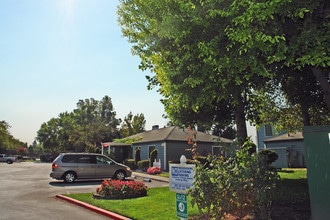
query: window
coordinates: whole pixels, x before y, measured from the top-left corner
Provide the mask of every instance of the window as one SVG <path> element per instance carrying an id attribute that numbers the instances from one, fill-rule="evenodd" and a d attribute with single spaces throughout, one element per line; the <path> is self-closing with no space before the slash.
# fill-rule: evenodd
<path id="1" fill-rule="evenodd" d="M 62 162 L 65 163 L 75 163 L 76 161 L 77 156 L 75 155 L 64 155 L 62 159 Z"/>
<path id="2" fill-rule="evenodd" d="M 222 156 L 226 157 L 227 155 L 226 151 L 222 148 L 224 147 L 218 146 L 214 146 L 212 147 L 213 153 L 213 155 Z"/>
<path id="3" fill-rule="evenodd" d="M 266 126 L 265 124 L 265 136 L 273 136 L 273 133 L 271 125 L 267 124 Z"/>
<path id="4" fill-rule="evenodd" d="M 80 155 L 77 161 L 77 163 L 91 163 L 90 156 L 88 155 L 84 156 L 86 155 L 82 155 L 81 157 Z"/>
<path id="5" fill-rule="evenodd" d="M 98 164 L 112 164 L 112 161 L 107 158 L 103 156 L 96 156 L 97 165 Z"/>
<path id="6" fill-rule="evenodd" d="M 213 148 L 213 155 L 221 155 L 221 148 L 219 147 L 213 146 L 212 150 Z"/>

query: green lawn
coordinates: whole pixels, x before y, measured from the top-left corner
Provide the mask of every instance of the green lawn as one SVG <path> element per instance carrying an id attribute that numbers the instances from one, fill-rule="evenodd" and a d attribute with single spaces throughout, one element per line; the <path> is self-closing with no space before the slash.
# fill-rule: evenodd
<path id="1" fill-rule="evenodd" d="M 93 193 L 77 194 L 64 195 L 90 204 L 122 215 L 136 220 L 149 219 L 158 219 L 177 220 L 176 212 L 175 193 L 169 190 L 169 187 L 162 187 L 160 188 L 150 188 L 148 191 L 148 196 L 139 198 L 122 200 L 101 200 L 93 199 L 92 194 Z M 310 213 L 310 209 L 308 187 L 306 175 L 306 169 L 282 169 L 279 173 L 281 178 L 280 185 L 276 193 L 277 197 L 274 199 L 272 219 L 293 219 L 309 219 Z M 192 207 L 190 203 L 190 199 L 188 196 L 188 215 L 191 216 L 198 215 L 198 210 L 196 206 Z"/>
<path id="2" fill-rule="evenodd" d="M 274 201 L 273 215 L 273 219 L 280 219 L 284 217 L 287 219 L 295 219 L 306 220 L 310 218 L 311 212 L 310 206 L 308 186 L 307 175 L 307 170 L 298 168 L 299 169 L 283 169 L 277 173 L 281 176 L 280 186 L 278 190 L 277 197 Z"/>
<path id="3" fill-rule="evenodd" d="M 283 168 L 277 173 L 280 175 L 281 179 L 307 179 L 307 173 L 306 168 L 297 168 L 293 169 L 289 168 Z"/>
<path id="4" fill-rule="evenodd" d="M 160 219 L 160 215 L 162 218 L 161 219 L 173 220 L 177 220 L 176 209 L 175 192 L 170 191 L 168 187 L 162 187 L 158 188 L 150 188 L 148 191 L 148 196 L 139 198 L 120 200 L 100 200 L 92 198 L 92 193 L 74 194 L 64 195 L 67 196 L 90 204 L 119 214 L 136 220 L 155 219 Z M 198 210 L 196 206 L 191 208 L 190 199 L 188 196 L 188 215 L 190 216 L 198 214 Z"/>

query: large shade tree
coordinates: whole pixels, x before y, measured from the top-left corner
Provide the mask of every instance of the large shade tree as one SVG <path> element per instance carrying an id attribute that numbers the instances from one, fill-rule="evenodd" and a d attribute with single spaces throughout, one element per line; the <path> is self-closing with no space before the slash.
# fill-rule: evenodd
<path id="1" fill-rule="evenodd" d="M 271 75 L 259 62 L 265 62 L 257 55 L 258 51 L 246 53 L 240 49 L 241 45 L 237 44 L 231 44 L 225 32 L 226 28 L 232 24 L 232 20 L 224 15 L 209 12 L 211 8 L 221 8 L 230 3 L 222 2 L 174 1 L 123 1 L 119 11 L 120 21 L 124 35 L 128 37 L 129 41 L 134 44 L 133 52 L 141 57 L 141 68 L 150 68 L 156 75 L 148 79 L 150 83 L 160 85 L 160 91 L 164 98 L 163 102 L 170 119 L 183 123 L 194 123 L 199 117 L 204 123 L 209 122 L 216 123 L 220 121 L 234 121 L 237 127 L 237 134 L 242 143 L 247 136 L 246 123 L 246 109 L 249 108 L 248 98 L 251 93 L 251 88 L 257 89 L 263 85 Z M 186 112 L 183 117 L 179 117 L 182 112 Z"/>
<path id="2" fill-rule="evenodd" d="M 287 66 L 298 69 L 308 65 L 312 70 L 323 90 L 326 103 L 327 99 L 329 58 L 323 55 L 328 54 L 329 47 L 321 47 L 317 41 L 328 45 L 329 24 L 327 14 L 329 10 L 326 1 L 315 1 L 311 4 L 307 1 L 297 1 L 280 0 L 276 1 L 224 0 L 219 1 L 165 0 L 122 0 L 118 12 L 123 34 L 133 44 L 132 51 L 141 57 L 140 69 L 149 69 L 156 74 L 148 78 L 151 85 L 160 85 L 160 92 L 164 97 L 163 103 L 169 116 L 180 121 L 180 112 L 193 112 L 189 115 L 191 122 L 199 115 L 203 114 L 203 109 L 220 109 L 224 106 L 232 109 L 231 117 L 237 125 L 237 135 L 243 140 L 246 136 L 246 129 L 245 122 L 250 116 L 255 117 L 255 113 L 260 109 L 254 103 L 253 108 L 248 100 L 259 91 L 263 91 L 266 84 L 278 74 L 286 74 L 270 68 L 277 63 L 283 63 Z M 308 36 L 307 45 L 302 45 L 305 41 L 300 35 L 306 35 L 314 28 L 316 32 Z M 296 33 L 290 35 L 288 24 Z M 313 61 L 306 59 L 314 54 Z M 185 118 L 186 123 L 190 119 Z"/>

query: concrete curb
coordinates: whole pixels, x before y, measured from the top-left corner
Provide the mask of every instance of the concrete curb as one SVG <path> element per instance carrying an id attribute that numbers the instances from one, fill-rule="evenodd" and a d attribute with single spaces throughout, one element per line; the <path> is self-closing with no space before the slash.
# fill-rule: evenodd
<path id="1" fill-rule="evenodd" d="M 80 206 L 97 213 L 106 216 L 115 220 L 132 220 L 128 218 L 112 212 L 96 207 L 91 205 L 74 199 L 61 195 L 56 195 L 56 198 L 61 199 L 76 205 Z"/>

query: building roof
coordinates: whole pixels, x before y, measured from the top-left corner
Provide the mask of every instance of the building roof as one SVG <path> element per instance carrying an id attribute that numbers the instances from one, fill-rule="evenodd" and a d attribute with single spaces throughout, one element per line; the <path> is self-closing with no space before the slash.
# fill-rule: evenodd
<path id="1" fill-rule="evenodd" d="M 268 143 L 266 142 L 271 142 L 290 141 L 299 140 L 303 140 L 303 137 L 302 132 L 297 132 L 295 133 L 287 133 L 274 137 L 264 140 L 263 142 Z"/>
<path id="2" fill-rule="evenodd" d="M 183 141 L 187 142 L 188 141 L 188 137 L 194 137 L 193 141 L 200 142 L 217 142 L 219 138 L 218 136 L 208 134 L 201 132 L 190 131 L 189 129 L 180 128 L 176 126 L 170 126 L 172 127 L 168 127 L 157 129 L 151 130 L 134 135 L 133 135 L 128 138 L 135 138 L 133 139 L 142 138 L 133 144 L 149 142 L 166 141 Z M 224 143 L 232 143 L 232 140 L 224 138 L 220 138 L 220 141 Z"/>
<path id="3" fill-rule="evenodd" d="M 110 142 L 105 142 L 100 144 L 105 147 L 111 146 L 109 147 L 122 147 L 131 146 L 131 144 L 124 143 Z"/>

